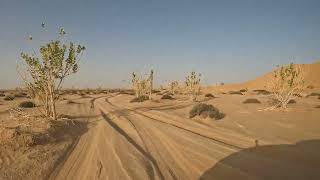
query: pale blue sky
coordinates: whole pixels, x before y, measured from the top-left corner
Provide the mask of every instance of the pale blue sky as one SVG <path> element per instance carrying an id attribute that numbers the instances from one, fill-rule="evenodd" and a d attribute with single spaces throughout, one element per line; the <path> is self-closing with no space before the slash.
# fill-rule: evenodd
<path id="1" fill-rule="evenodd" d="M 79 73 L 75 75 L 67 82 L 67 86 L 82 87 L 122 87 L 129 86 L 122 80 L 128 80 L 132 71 L 146 72 L 151 67 L 155 69 L 158 85 L 166 80 L 183 80 L 186 73 L 193 70 L 203 73 L 205 84 L 214 84 L 218 82 L 239 82 L 254 78 L 268 71 L 277 65 L 291 62 L 294 57 L 294 63 L 310 63 L 320 58 L 320 0 L 314 0 L 187 0 L 107 0 L 101 1 L 89 0 L 61 0 L 57 1 L 35 0 L 0 0 L 0 88 L 14 87 L 19 85 L 19 79 L 15 69 L 17 62 L 21 62 L 19 55 L 21 51 L 30 52 L 30 45 L 26 40 L 29 34 L 33 35 L 36 45 L 38 37 L 42 40 L 50 40 L 61 25 L 68 33 L 67 39 L 84 44 L 87 48 L 81 64 Z M 41 22 L 45 22 L 49 32 L 41 32 Z"/>

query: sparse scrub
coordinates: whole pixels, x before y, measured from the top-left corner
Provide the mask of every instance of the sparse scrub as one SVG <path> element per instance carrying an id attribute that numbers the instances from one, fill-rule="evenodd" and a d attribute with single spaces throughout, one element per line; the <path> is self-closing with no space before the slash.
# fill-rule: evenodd
<path id="1" fill-rule="evenodd" d="M 152 98 L 153 85 L 153 81 L 154 71 L 152 70 L 151 69 L 149 77 L 147 78 L 138 77 L 136 73 L 132 73 L 132 89 L 134 90 L 136 97 L 135 99 L 139 99 L 141 96 L 145 96 L 148 94 L 149 97 L 147 98 L 151 100 Z M 146 98 L 142 98 L 140 99 L 144 99 Z"/>
<path id="2" fill-rule="evenodd" d="M 201 86 L 200 87 L 201 78 L 201 74 L 198 74 L 197 76 L 196 71 L 195 73 L 194 71 L 190 73 L 186 78 L 185 85 L 186 83 L 186 88 L 188 93 L 191 97 L 192 101 L 196 101 L 197 96 L 200 94 Z"/>
<path id="3" fill-rule="evenodd" d="M 36 107 L 35 103 L 31 101 L 23 101 L 25 102 L 21 102 L 19 105 L 20 108 L 32 108 Z"/>
<path id="4" fill-rule="evenodd" d="M 172 81 L 174 82 L 170 82 L 169 85 L 169 90 L 173 95 L 177 93 L 178 93 L 179 88 L 179 84 L 178 81 Z"/>
<path id="5" fill-rule="evenodd" d="M 62 41 L 58 40 L 54 40 L 44 45 L 40 46 L 40 56 L 34 53 L 30 55 L 26 53 L 21 53 L 22 58 L 26 64 L 26 69 L 23 73 L 19 72 L 21 77 L 23 79 L 31 97 L 42 105 L 40 110 L 42 114 L 55 120 L 57 119 L 56 106 L 56 100 L 58 100 L 59 95 L 58 93 L 61 88 L 64 81 L 68 76 L 72 74 L 77 72 L 79 68 L 79 62 L 85 47 L 80 45 L 75 45 L 71 41 L 68 45 Z M 66 34 L 63 28 L 61 28 L 59 33 L 61 39 Z"/>
<path id="6" fill-rule="evenodd" d="M 10 95 L 7 96 L 3 99 L 6 101 L 11 101 L 15 99 L 15 97 Z"/>
<path id="7" fill-rule="evenodd" d="M 203 103 L 199 103 L 193 107 L 189 113 L 189 118 L 192 118 L 196 116 L 201 116 L 205 118 L 209 116 L 212 120 L 213 118 L 217 120 L 222 119 L 225 115 L 218 110 L 217 108 L 212 105 L 205 104 Z"/>
<path id="8" fill-rule="evenodd" d="M 293 104 L 297 103 L 296 100 L 292 99 L 288 101 L 288 104 Z"/>
<path id="9" fill-rule="evenodd" d="M 316 96 L 320 97 L 320 93 L 317 93 L 314 92 L 310 93 L 310 94 L 305 97 L 308 97 Z"/>
<path id="10" fill-rule="evenodd" d="M 229 91 L 228 93 L 232 95 L 243 95 L 242 92 L 238 91 Z"/>
<path id="11" fill-rule="evenodd" d="M 247 87 L 246 89 L 244 89 L 238 90 L 242 93 L 247 92 L 248 91 Z"/>
<path id="12" fill-rule="evenodd" d="M 149 100 L 149 97 L 145 95 L 141 95 L 141 96 L 135 98 L 130 101 L 131 103 L 138 102 L 143 102 Z"/>
<path id="13" fill-rule="evenodd" d="M 0 93 L 0 97 L 5 97 L 6 95 L 2 93 Z"/>
<path id="14" fill-rule="evenodd" d="M 252 91 L 257 93 L 257 95 L 267 95 L 272 94 L 272 93 L 266 90 L 262 89 L 257 89 L 259 90 L 254 90 Z"/>
<path id="15" fill-rule="evenodd" d="M 303 91 L 305 89 L 304 82 L 304 75 L 302 71 L 300 66 L 296 65 L 295 67 L 292 63 L 290 65 L 286 65 L 279 68 L 274 71 L 274 78 L 271 82 L 271 87 L 273 95 L 279 102 L 279 103 L 272 107 L 267 109 L 274 109 L 278 107 L 280 107 L 284 109 L 286 108 L 289 101 L 295 98 L 294 94 L 296 94 L 300 95 Z"/>
<path id="16" fill-rule="evenodd" d="M 215 96 L 213 94 L 209 93 L 208 93 L 204 95 L 206 96 L 204 97 L 211 98 L 215 98 Z"/>
<path id="17" fill-rule="evenodd" d="M 27 97 L 28 96 L 27 93 L 17 93 L 13 95 L 15 96 L 13 97 L 20 98 Z"/>
<path id="18" fill-rule="evenodd" d="M 173 100 L 174 99 L 170 94 L 166 94 L 162 96 L 161 99 L 166 99 Z"/>
<path id="19" fill-rule="evenodd" d="M 253 103 L 258 104 L 262 103 L 257 99 L 255 98 L 249 98 L 244 101 L 243 102 L 244 104 L 248 104 Z"/>

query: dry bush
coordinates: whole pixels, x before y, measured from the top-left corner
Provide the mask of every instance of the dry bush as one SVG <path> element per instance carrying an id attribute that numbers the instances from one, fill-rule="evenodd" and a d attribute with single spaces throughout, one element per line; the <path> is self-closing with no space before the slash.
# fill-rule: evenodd
<path id="1" fill-rule="evenodd" d="M 201 86 L 200 87 L 201 78 L 201 74 L 198 74 L 197 76 L 196 71 L 195 73 L 194 71 L 190 73 L 186 78 L 185 83 L 187 92 L 190 96 L 192 100 L 192 101 L 196 101 L 197 96 L 200 94 Z"/>
<path id="2" fill-rule="evenodd" d="M 254 98 L 249 98 L 244 101 L 242 102 L 245 104 L 253 103 L 260 104 L 261 103 L 258 99 Z"/>
<path id="3" fill-rule="evenodd" d="M 297 103 L 296 100 L 292 99 L 288 101 L 288 104 L 293 104 Z"/>
<path id="4" fill-rule="evenodd" d="M 205 118 L 209 116 L 212 120 L 213 118 L 217 120 L 221 119 L 225 117 L 225 114 L 221 113 L 217 108 L 212 105 L 205 104 L 203 103 L 199 103 L 192 108 L 189 113 L 189 118 L 192 118 L 196 116 L 203 116 L 201 117 Z"/>
<path id="5" fill-rule="evenodd" d="M 141 95 L 141 96 L 135 98 L 130 101 L 131 103 L 138 102 L 143 102 L 150 99 L 149 98 L 149 97 L 145 95 Z"/>
<path id="6" fill-rule="evenodd" d="M 270 87 L 272 90 L 273 95 L 279 102 L 279 103 L 268 109 L 274 109 L 278 107 L 285 109 L 289 101 L 295 98 L 295 94 L 301 95 L 301 94 L 305 88 L 304 81 L 304 75 L 300 66 L 298 65 L 294 65 L 291 63 L 290 65 L 286 65 L 279 68 L 274 71 L 274 78 L 270 81 L 271 83 Z"/>
<path id="7" fill-rule="evenodd" d="M 211 98 L 215 98 L 215 96 L 213 94 L 209 93 L 208 93 L 204 95 L 206 96 L 204 97 Z"/>
<path id="8" fill-rule="evenodd" d="M 154 71 L 152 70 L 151 69 L 150 74 L 147 78 L 143 78 L 142 76 L 138 77 L 136 73 L 132 73 L 132 89 L 134 90 L 136 97 L 137 98 L 148 95 L 149 96 L 148 99 L 152 100 L 153 85 L 153 81 Z M 144 99 L 143 97 L 142 99 Z"/>
<path id="9" fill-rule="evenodd" d="M 23 101 L 25 102 L 21 102 L 19 105 L 20 108 L 32 108 L 36 107 L 36 104 L 34 102 L 30 101 Z"/>
<path id="10" fill-rule="evenodd" d="M 174 95 L 175 94 L 179 92 L 179 85 L 178 81 L 172 81 L 174 82 L 170 82 L 168 86 L 170 88 L 168 89 L 170 93 Z"/>
<path id="11" fill-rule="evenodd" d="M 316 96 L 320 97 L 320 93 L 317 93 L 313 92 L 309 94 L 305 97 L 309 97 Z"/>
<path id="12" fill-rule="evenodd" d="M 244 89 L 238 90 L 243 93 L 244 92 L 248 92 L 248 91 L 247 87 L 246 89 Z"/>
<path id="13" fill-rule="evenodd" d="M 173 100 L 174 99 L 170 94 L 166 94 L 162 96 L 161 99 L 166 99 Z"/>
<path id="14" fill-rule="evenodd" d="M 6 95 L 4 93 L 0 93 L 0 97 L 5 97 Z"/>
<path id="15" fill-rule="evenodd" d="M 37 103 L 42 105 L 40 112 L 47 117 L 49 117 L 55 120 L 57 119 L 56 106 L 56 102 L 59 97 L 59 92 L 65 79 L 70 75 L 77 72 L 79 68 L 78 64 L 80 60 L 85 47 L 80 45 L 75 45 L 71 42 L 67 44 L 59 40 L 55 40 L 39 47 L 40 55 L 37 55 L 34 50 L 34 53 L 30 55 L 26 53 L 21 53 L 21 56 L 25 63 L 25 68 L 22 73 L 18 67 L 18 71 L 26 86 L 29 92 L 29 94 Z M 65 34 L 66 34 L 63 28 L 60 28 L 60 38 L 62 39 Z"/>
<path id="16" fill-rule="evenodd" d="M 235 95 L 243 95 L 242 92 L 238 91 L 229 91 L 228 94 Z"/>
<path id="17" fill-rule="evenodd" d="M 3 99 L 6 101 L 12 101 L 16 98 L 14 96 L 8 95 Z"/>
<path id="18" fill-rule="evenodd" d="M 252 91 L 257 93 L 257 95 L 268 95 L 272 94 L 272 93 L 266 90 L 260 89 L 256 90 L 254 90 Z"/>
<path id="19" fill-rule="evenodd" d="M 22 92 L 14 94 L 14 97 L 19 98 L 27 97 L 29 95 L 27 93 L 23 93 Z"/>

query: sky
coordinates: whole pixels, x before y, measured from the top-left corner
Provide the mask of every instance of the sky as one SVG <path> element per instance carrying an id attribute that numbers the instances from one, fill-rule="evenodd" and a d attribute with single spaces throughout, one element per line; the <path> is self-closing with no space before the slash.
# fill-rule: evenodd
<path id="1" fill-rule="evenodd" d="M 182 82 L 187 73 L 191 71 L 202 73 L 203 85 L 215 84 L 220 82 L 231 83 L 240 82 L 255 78 L 269 71 L 279 64 L 296 63 L 311 63 L 320 58 L 320 0 L 314 0 L 105 0 L 101 1 L 89 0 L 0 0 L 0 88 L 12 88 L 22 85 L 16 69 L 17 64 L 24 63 L 20 57 L 21 52 L 32 53 L 32 49 L 38 50 L 38 46 L 58 37 L 58 28 L 63 27 L 67 33 L 65 40 L 83 44 L 87 48 L 81 60 L 79 73 L 75 74 L 66 82 L 65 87 L 84 88 L 95 88 L 130 87 L 130 76 L 133 71 L 145 74 L 152 68 L 155 72 L 156 85 L 164 84 L 168 81 L 177 80 Z M 27 41 L 29 34 L 34 38 L 32 42 Z M 40 27 L 43 21 L 46 25 L 45 31 Z"/>

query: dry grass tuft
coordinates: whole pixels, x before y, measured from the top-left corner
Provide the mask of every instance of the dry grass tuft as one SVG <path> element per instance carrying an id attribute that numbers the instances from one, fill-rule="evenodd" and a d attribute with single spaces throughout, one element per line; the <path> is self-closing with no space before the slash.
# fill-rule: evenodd
<path id="1" fill-rule="evenodd" d="M 245 104 L 253 104 L 251 103 L 260 104 L 261 103 L 258 99 L 254 98 L 249 98 L 244 101 L 242 102 Z"/>
<path id="2" fill-rule="evenodd" d="M 242 92 L 238 91 L 229 91 L 228 93 L 232 95 L 243 95 Z"/>
<path id="3" fill-rule="evenodd" d="M 25 102 L 21 102 L 19 105 L 20 108 L 32 108 L 36 107 L 36 104 L 34 102 L 30 101 L 23 101 Z"/>
<path id="4" fill-rule="evenodd" d="M 189 117 L 192 118 L 196 116 L 200 116 L 204 118 L 205 118 L 209 116 L 212 120 L 213 118 L 217 120 L 221 119 L 225 117 L 225 114 L 221 113 L 217 108 L 212 105 L 204 104 L 205 103 L 201 103 L 194 106 L 189 113 Z"/>
<path id="5" fill-rule="evenodd" d="M 130 101 L 131 103 L 138 102 L 143 102 L 149 100 L 149 97 L 145 95 L 144 95 L 137 97 L 133 99 Z"/>
<path id="6" fill-rule="evenodd" d="M 166 94 L 161 97 L 161 99 L 163 99 L 174 100 L 174 99 L 170 94 Z"/>
<path id="7" fill-rule="evenodd" d="M 206 96 L 204 97 L 211 98 L 215 98 L 215 96 L 213 94 L 209 93 L 208 93 L 204 95 Z"/>

